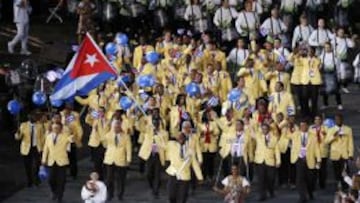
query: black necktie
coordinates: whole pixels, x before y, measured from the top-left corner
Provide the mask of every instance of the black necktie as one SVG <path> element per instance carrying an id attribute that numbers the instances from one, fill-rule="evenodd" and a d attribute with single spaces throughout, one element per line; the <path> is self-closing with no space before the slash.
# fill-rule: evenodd
<path id="1" fill-rule="evenodd" d="M 185 145 L 181 145 L 180 148 L 180 155 L 183 160 L 184 157 L 184 150 L 183 150 Z"/>
<path id="2" fill-rule="evenodd" d="M 53 139 L 54 146 L 55 145 L 57 141 L 57 137 L 58 135 L 56 133 Z"/>
<path id="3" fill-rule="evenodd" d="M 31 145 L 30 146 L 32 147 L 34 143 L 33 142 L 33 138 L 35 135 L 34 136 L 35 132 L 34 133 L 35 129 L 34 131 L 35 127 L 34 124 L 31 124 L 31 136 L 30 140 L 31 138 L 30 143 Z"/>
<path id="4" fill-rule="evenodd" d="M 306 134 L 303 134 L 302 139 L 302 147 L 305 147 L 306 145 Z"/>

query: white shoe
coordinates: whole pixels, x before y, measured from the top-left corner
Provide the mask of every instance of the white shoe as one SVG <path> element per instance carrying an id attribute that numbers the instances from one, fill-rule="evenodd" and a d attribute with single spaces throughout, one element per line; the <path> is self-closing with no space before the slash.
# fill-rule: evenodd
<path id="1" fill-rule="evenodd" d="M 322 108 L 319 109 L 324 110 L 326 109 L 330 106 L 324 106 L 326 105 L 320 107 Z"/>
<path id="2" fill-rule="evenodd" d="M 32 54 L 30 51 L 26 50 L 21 50 L 20 54 L 23 55 L 24 55 L 28 56 Z"/>
<path id="3" fill-rule="evenodd" d="M 8 51 L 10 54 L 14 54 L 14 47 L 10 44 L 12 43 L 8 42 Z"/>
<path id="4" fill-rule="evenodd" d="M 343 92 L 348 94 L 349 93 L 351 92 L 346 88 L 344 86 L 342 89 Z"/>
<path id="5" fill-rule="evenodd" d="M 339 111 L 343 110 L 343 106 L 342 105 L 338 105 L 338 109 Z"/>

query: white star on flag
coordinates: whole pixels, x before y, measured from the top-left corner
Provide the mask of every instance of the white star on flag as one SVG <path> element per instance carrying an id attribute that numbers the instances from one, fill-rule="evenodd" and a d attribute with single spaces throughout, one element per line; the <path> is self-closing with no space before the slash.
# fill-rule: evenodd
<path id="1" fill-rule="evenodd" d="M 99 61 L 96 57 L 96 53 L 95 53 L 92 55 L 86 54 L 86 59 L 84 63 L 87 64 L 85 63 L 89 63 L 91 67 L 93 67 L 95 63 L 99 62 Z"/>

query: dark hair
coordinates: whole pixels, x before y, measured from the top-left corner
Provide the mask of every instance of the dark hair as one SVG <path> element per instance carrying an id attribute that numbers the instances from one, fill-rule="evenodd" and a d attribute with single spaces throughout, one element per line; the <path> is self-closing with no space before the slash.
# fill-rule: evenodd
<path id="1" fill-rule="evenodd" d="M 184 100 L 184 106 L 186 106 L 186 95 L 184 94 L 178 94 L 176 100 L 176 105 L 179 105 L 181 97 L 182 98 L 183 96 Z"/>

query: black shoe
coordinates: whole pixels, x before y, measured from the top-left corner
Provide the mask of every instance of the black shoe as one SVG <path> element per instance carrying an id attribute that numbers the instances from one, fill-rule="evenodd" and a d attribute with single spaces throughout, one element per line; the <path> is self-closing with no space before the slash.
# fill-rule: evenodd
<path id="1" fill-rule="evenodd" d="M 270 192 L 270 198 L 274 198 L 275 196 L 274 192 Z"/>
<path id="2" fill-rule="evenodd" d="M 120 201 L 124 200 L 123 199 L 122 195 L 118 195 L 118 200 Z"/>
<path id="3" fill-rule="evenodd" d="M 309 193 L 309 198 L 310 200 L 314 200 L 314 196 L 313 193 Z"/>
<path id="4" fill-rule="evenodd" d="M 28 183 L 27 186 L 29 188 L 31 188 L 33 185 L 33 183 Z"/>

